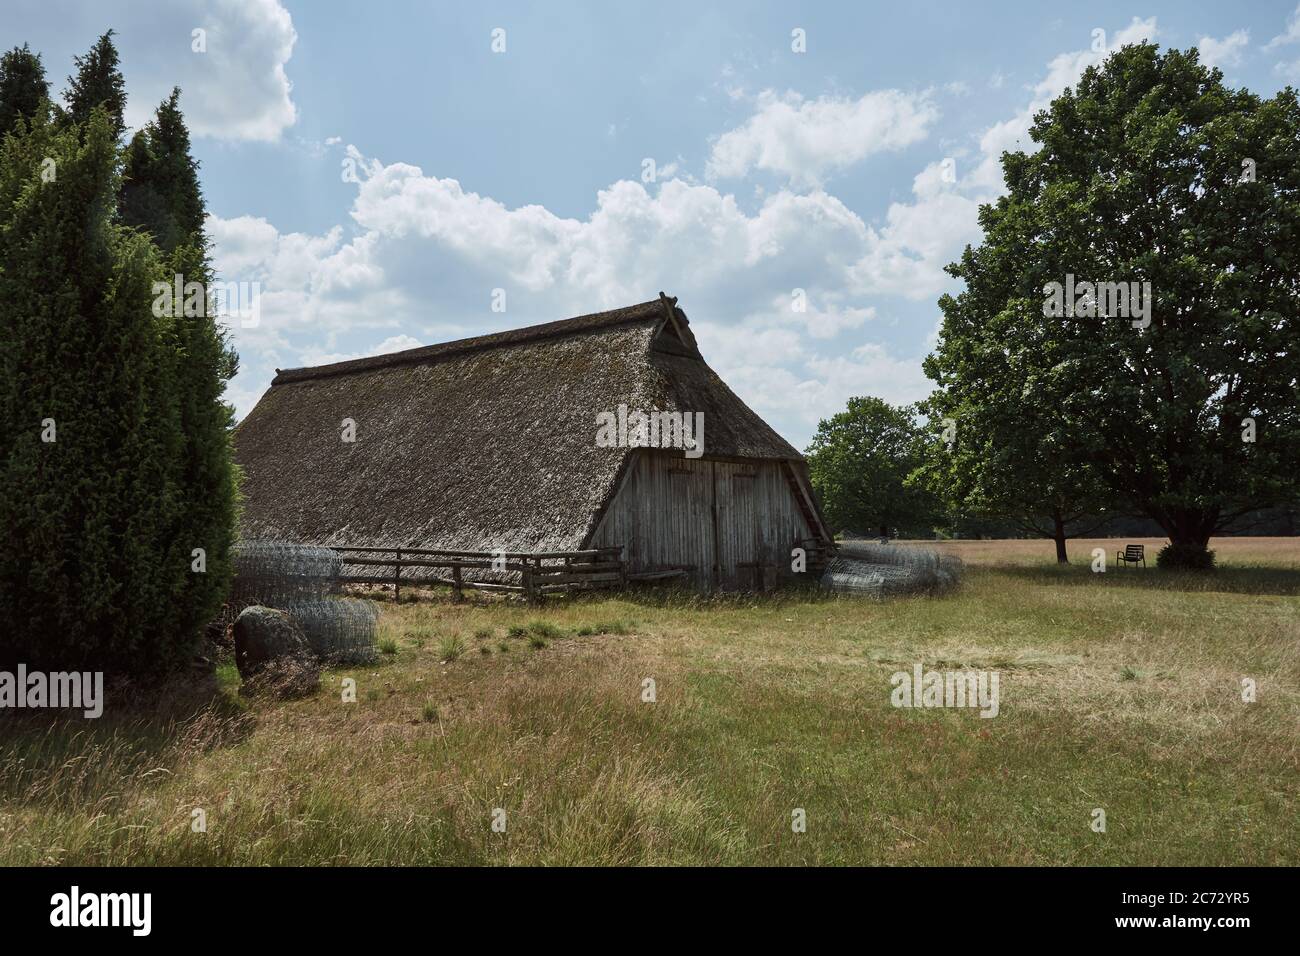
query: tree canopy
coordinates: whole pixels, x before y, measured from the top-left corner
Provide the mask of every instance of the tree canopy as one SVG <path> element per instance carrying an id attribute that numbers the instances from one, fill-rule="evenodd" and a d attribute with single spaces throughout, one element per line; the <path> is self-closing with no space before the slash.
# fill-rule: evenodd
<path id="1" fill-rule="evenodd" d="M 926 526 L 934 518 L 935 504 L 925 488 L 909 480 L 924 461 L 923 438 L 912 407 L 895 407 L 875 397 L 857 397 L 849 399 L 846 410 L 820 422 L 818 430 L 806 451 L 812 484 L 821 498 L 824 513 L 833 530 L 858 533 L 877 532 L 884 538 L 895 528 L 908 533 L 931 530 Z"/>
<path id="2" fill-rule="evenodd" d="M 990 469 L 1044 458 L 1085 469 L 1083 481 L 1097 483 L 1161 525 L 1176 548 L 1202 552 L 1209 538 L 1243 512 L 1294 496 L 1300 467 L 1300 327 L 1300 108 L 1290 87 L 1269 99 L 1224 86 L 1221 72 L 1200 65 L 1196 50 L 1164 52 L 1146 43 L 1120 49 L 1035 117 L 1031 132 L 1039 150 L 1003 154 L 1007 194 L 980 212 L 985 239 L 947 270 L 965 282 L 964 292 L 940 300 L 944 317 L 938 346 L 925 365 L 941 396 L 934 405 L 955 414 L 960 443 L 963 417 L 971 416 L 973 438 L 1004 438 L 1023 425 L 1028 436 Z M 976 445 L 961 454 L 992 456 L 994 448 Z"/>

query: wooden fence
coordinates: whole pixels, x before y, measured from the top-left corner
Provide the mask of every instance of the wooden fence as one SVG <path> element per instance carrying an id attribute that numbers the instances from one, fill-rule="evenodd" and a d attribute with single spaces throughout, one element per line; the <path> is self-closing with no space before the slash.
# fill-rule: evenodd
<path id="1" fill-rule="evenodd" d="M 577 551 L 535 552 L 492 552 L 427 549 L 325 546 L 340 554 L 344 567 L 341 583 L 393 584 L 397 599 L 404 580 L 410 587 L 450 586 L 455 600 L 462 600 L 464 588 L 488 591 L 519 592 L 532 601 L 549 592 L 589 587 L 624 586 L 628 579 L 622 557 L 622 546 Z M 466 571 L 518 574 L 518 584 L 497 580 L 485 581 L 466 577 Z M 348 572 L 357 568 L 372 568 L 371 572 Z M 411 572 L 403 579 L 404 568 Z"/>

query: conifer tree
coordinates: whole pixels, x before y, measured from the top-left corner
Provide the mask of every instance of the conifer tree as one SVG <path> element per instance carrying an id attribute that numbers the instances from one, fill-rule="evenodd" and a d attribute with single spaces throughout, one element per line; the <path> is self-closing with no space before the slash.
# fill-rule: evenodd
<path id="1" fill-rule="evenodd" d="M 33 53 L 25 43 L 21 48 L 16 47 L 0 56 L 0 137 L 10 130 L 20 118 L 30 120 L 47 107 L 48 91 L 44 70 L 39 54 Z"/>
<path id="2" fill-rule="evenodd" d="M 231 461 L 230 432 L 234 411 L 221 399 L 226 384 L 236 371 L 236 358 L 216 320 L 215 305 L 205 297 L 197 313 L 184 309 L 173 299 L 178 367 L 178 396 L 184 440 L 179 479 L 184 490 L 176 535 L 193 549 L 203 550 L 205 570 L 194 575 L 180 603 L 186 628 L 200 627 L 216 614 L 228 588 L 231 571 L 229 555 L 235 519 L 235 470 Z M 187 129 L 179 105 L 180 89 L 175 89 L 158 108 L 154 120 L 134 137 L 127 151 L 121 200 L 122 222 L 148 233 L 159 249 L 174 287 L 196 282 L 209 289 L 213 279 L 204 230 L 205 208 Z"/>
<path id="3" fill-rule="evenodd" d="M 84 125 L 95 108 L 102 107 L 106 110 L 115 142 L 120 139 L 125 129 L 124 115 L 126 100 L 124 79 L 119 69 L 119 56 L 112 39 L 115 32 L 111 29 L 100 37 L 88 53 L 74 58 L 77 69 L 76 75 L 68 77 L 68 89 L 63 93 L 67 108 L 63 116 L 74 125 Z"/>
<path id="4" fill-rule="evenodd" d="M 98 107 L 81 127 L 56 124 L 38 114 L 29 129 L 6 137 L 0 148 L 0 404 L 6 453 L 0 464 L 0 527 L 5 528 L 6 546 L 0 550 L 0 659 L 48 669 L 89 668 L 140 673 L 174 668 L 192 656 L 196 634 L 179 628 L 177 605 L 191 585 L 187 543 L 174 535 L 184 490 L 177 479 L 183 448 L 173 319 L 152 314 L 153 286 L 166 276 L 156 248 L 143 236 L 116 224 L 118 146 L 115 117 Z"/>

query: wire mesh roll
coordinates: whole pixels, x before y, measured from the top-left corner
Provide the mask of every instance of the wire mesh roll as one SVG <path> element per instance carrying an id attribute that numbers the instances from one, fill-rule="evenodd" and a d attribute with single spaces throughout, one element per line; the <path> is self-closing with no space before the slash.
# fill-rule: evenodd
<path id="1" fill-rule="evenodd" d="M 376 635 L 378 612 L 374 604 L 367 600 L 351 598 L 340 598 L 305 602 L 291 605 L 284 610 L 302 629 L 316 656 L 328 666 L 373 662 L 377 658 Z"/>
<path id="2" fill-rule="evenodd" d="M 330 548 L 273 541 L 241 541 L 234 545 L 232 552 L 235 574 L 229 604 L 239 609 L 255 604 L 281 608 L 291 605 L 321 600 L 327 595 L 338 590 L 342 569 L 342 561 L 338 553 Z"/>
<path id="3" fill-rule="evenodd" d="M 935 592 L 946 590 L 959 584 L 963 564 L 958 558 L 929 549 L 906 546 L 884 545 L 868 542 L 852 542 L 841 545 L 839 555 L 831 559 L 821 579 L 822 586 L 838 591 L 880 597 L 901 594 Z"/>

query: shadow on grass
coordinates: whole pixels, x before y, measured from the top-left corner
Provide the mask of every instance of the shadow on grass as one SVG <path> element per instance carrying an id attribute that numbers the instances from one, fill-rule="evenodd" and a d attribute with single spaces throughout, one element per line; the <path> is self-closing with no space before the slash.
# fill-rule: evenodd
<path id="1" fill-rule="evenodd" d="M 981 567 L 976 573 L 994 573 L 1040 584 L 1081 586 L 1097 586 L 1193 593 L 1224 593 L 1287 596 L 1300 595 L 1300 569 L 1259 566 L 1222 565 L 1210 572 L 1170 571 L 1152 567 L 1123 569 L 1110 568 L 1104 573 L 1094 573 L 1087 561 L 1066 565 L 1047 565 L 1036 567 L 1009 565 Z"/>
<path id="2" fill-rule="evenodd" d="M 101 717 L 87 720 L 81 713 L 62 710 L 10 710 L 3 713 L 4 733 L 0 745 L 0 799 L 36 804 L 49 809 L 82 807 L 116 799 L 125 789 L 168 774 L 185 761 L 211 749 L 234 745 L 250 735 L 257 721 L 213 673 L 145 689 L 121 681 L 104 687 L 105 708 Z"/>

